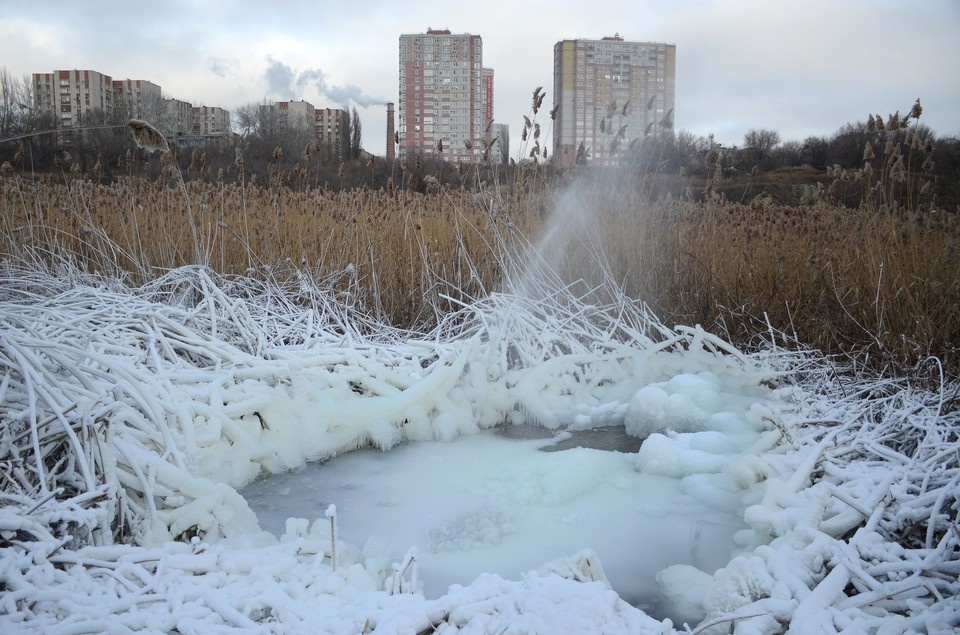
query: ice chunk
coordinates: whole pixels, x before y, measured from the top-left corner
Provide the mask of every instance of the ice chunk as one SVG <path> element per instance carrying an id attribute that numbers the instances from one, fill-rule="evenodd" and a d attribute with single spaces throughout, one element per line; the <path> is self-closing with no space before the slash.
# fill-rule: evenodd
<path id="1" fill-rule="evenodd" d="M 656 578 L 658 586 L 670 605 L 670 612 L 681 617 L 684 621 L 695 624 L 701 621 L 706 615 L 706 610 L 704 602 L 713 582 L 713 576 L 692 566 L 683 564 L 677 564 L 668 567 L 657 573 Z"/>
<path id="2" fill-rule="evenodd" d="M 760 556 L 737 556 L 725 567 L 715 573 L 711 587 L 705 598 L 705 607 L 710 611 L 731 612 L 759 599 L 771 596 L 776 583 L 770 574 L 764 561 Z"/>
<path id="3" fill-rule="evenodd" d="M 716 473 L 721 471 L 729 461 L 729 456 L 715 454 L 688 448 L 687 437 L 669 438 L 662 434 L 656 433 L 649 436 L 644 442 L 636 458 L 637 469 L 645 473 L 681 478 L 696 473 Z"/>

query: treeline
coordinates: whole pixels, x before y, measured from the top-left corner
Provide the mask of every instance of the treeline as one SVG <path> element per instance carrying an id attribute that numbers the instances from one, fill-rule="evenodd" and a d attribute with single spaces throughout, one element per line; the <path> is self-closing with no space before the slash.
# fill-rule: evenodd
<path id="1" fill-rule="evenodd" d="M 735 202 L 763 201 L 803 206 L 825 199 L 851 207 L 880 201 L 957 211 L 960 206 L 960 138 L 939 137 L 922 122 L 919 100 L 907 114 L 869 115 L 866 121 L 844 124 L 831 136 L 811 136 L 801 141 L 783 141 L 776 130 L 750 129 L 741 146 L 723 147 L 712 137 L 660 128 L 627 142 L 622 128 L 607 126 L 610 138 L 602 141 L 618 148 L 619 170 L 604 169 L 609 180 L 657 177 L 649 188 L 649 195 L 700 199 L 716 195 Z M 410 189 L 423 193 L 439 186 L 476 188 L 482 184 L 518 182 L 517 172 L 535 170 L 538 179 L 570 178 L 553 169 L 545 149 L 528 155 L 523 145 L 516 151 L 521 163 L 456 165 L 442 161 L 432 152 L 388 164 L 385 159 L 362 151 L 362 124 L 354 107 L 338 148 L 318 141 L 311 122 L 278 117 L 254 102 L 232 112 L 236 133 L 213 139 L 174 137 L 174 154 L 184 178 L 345 190 L 359 187 Z M 0 67 L 0 163 L 25 175 L 66 171 L 103 181 L 133 174 L 157 178 L 163 170 L 157 159 L 136 151 L 125 125 L 130 115 L 119 103 L 112 114 L 92 113 L 81 130 L 58 130 L 54 115 L 34 110 L 30 78 L 15 79 Z M 590 171 L 591 148 L 579 148 L 576 170 Z M 168 126 L 150 121 L 162 131 Z"/>
<path id="2" fill-rule="evenodd" d="M 758 197 L 772 197 L 780 204 L 805 204 L 829 196 L 832 201 L 851 207 L 876 200 L 881 193 L 900 200 L 903 205 L 915 206 L 921 203 L 950 211 L 960 211 L 960 137 L 939 137 L 921 121 L 922 109 L 918 99 L 906 115 L 896 112 L 887 116 L 869 115 L 866 121 L 844 124 L 831 136 L 811 136 L 802 141 L 782 141 L 778 131 L 754 128 L 745 134 L 742 146 L 723 147 L 711 136 L 698 136 L 686 131 L 653 136 L 631 143 L 624 152 L 624 163 L 646 173 L 685 176 L 703 185 L 702 193 L 718 192 L 735 202 L 746 202 Z M 803 185 L 816 187 L 812 192 Z"/>

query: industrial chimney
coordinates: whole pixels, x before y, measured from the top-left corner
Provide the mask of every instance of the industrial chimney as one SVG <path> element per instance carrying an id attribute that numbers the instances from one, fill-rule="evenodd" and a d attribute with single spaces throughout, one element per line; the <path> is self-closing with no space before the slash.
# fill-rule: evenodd
<path id="1" fill-rule="evenodd" d="M 396 149 L 394 119 L 394 102 L 389 102 L 385 105 L 387 106 L 386 145 L 386 158 L 388 163 L 391 163 L 395 158 Z"/>

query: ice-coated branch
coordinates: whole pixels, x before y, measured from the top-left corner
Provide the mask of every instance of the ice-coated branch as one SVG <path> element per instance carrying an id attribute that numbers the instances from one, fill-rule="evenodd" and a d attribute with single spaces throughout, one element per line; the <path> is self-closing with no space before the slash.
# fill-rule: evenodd
<path id="1" fill-rule="evenodd" d="M 329 522 L 330 526 L 330 557 L 331 567 L 335 572 L 339 567 L 339 562 L 337 542 L 338 541 L 337 524 L 337 510 L 335 504 L 330 504 L 326 510 L 325 515 Z"/>

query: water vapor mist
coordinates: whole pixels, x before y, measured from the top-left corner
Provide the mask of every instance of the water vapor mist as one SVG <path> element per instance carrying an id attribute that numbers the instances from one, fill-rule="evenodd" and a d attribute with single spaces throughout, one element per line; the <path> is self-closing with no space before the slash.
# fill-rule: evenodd
<path id="1" fill-rule="evenodd" d="M 553 279 L 563 285 L 580 281 L 592 285 L 604 277 L 606 260 L 602 242 L 597 234 L 596 213 L 583 190 L 583 184 L 573 183 L 560 194 L 539 238 L 532 246 L 523 271 L 518 282 L 516 291 L 522 296 L 535 298 L 551 291 L 540 287 L 544 279 Z M 574 252 L 582 252 L 589 257 L 582 258 L 571 257 Z"/>
<path id="2" fill-rule="evenodd" d="M 314 89 L 321 95 L 337 105 L 347 107 L 351 104 L 365 108 L 374 105 L 383 104 L 390 100 L 386 98 L 368 95 L 358 86 L 353 84 L 337 85 L 328 84 L 326 74 L 319 68 L 312 68 L 301 71 L 297 71 L 287 64 L 268 56 L 266 69 L 262 75 L 267 85 L 267 94 L 282 99 L 301 99 L 305 90 Z"/>

